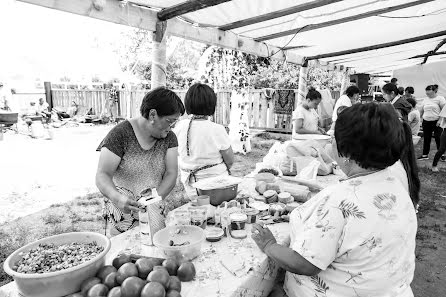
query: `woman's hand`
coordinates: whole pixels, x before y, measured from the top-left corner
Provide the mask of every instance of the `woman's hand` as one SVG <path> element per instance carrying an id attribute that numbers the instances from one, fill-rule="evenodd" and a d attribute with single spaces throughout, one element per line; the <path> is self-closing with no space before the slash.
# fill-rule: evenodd
<path id="1" fill-rule="evenodd" d="M 132 199 L 125 195 L 121 194 L 115 198 L 114 201 L 115 205 L 119 208 L 125 213 L 136 212 L 138 212 L 143 206 L 142 204 Z"/>
<path id="2" fill-rule="evenodd" d="M 276 239 L 272 233 L 269 228 L 268 229 L 265 225 L 257 224 L 253 224 L 252 229 L 252 233 L 251 238 L 255 241 L 257 245 L 263 253 L 270 245 L 277 243 Z"/>

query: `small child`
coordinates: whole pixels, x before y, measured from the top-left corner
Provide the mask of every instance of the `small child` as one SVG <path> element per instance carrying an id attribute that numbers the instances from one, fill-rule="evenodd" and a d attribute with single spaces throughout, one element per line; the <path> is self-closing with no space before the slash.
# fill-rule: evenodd
<path id="1" fill-rule="evenodd" d="M 420 112 L 416 107 L 416 100 L 413 98 L 407 98 L 407 102 L 409 102 L 412 106 L 412 108 L 408 116 L 408 122 L 410 126 L 412 131 L 412 135 L 417 136 L 420 130 L 421 120 Z"/>

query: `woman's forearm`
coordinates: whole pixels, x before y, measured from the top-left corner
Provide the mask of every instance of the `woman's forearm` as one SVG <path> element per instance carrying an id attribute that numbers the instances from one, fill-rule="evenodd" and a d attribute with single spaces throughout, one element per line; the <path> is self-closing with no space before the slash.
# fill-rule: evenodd
<path id="1" fill-rule="evenodd" d="M 319 273 L 320 269 L 315 266 L 308 261 L 295 251 L 287 247 L 275 243 L 268 246 L 265 250 L 266 255 L 275 261 L 279 266 L 287 271 L 295 274 L 311 276 Z"/>
<path id="2" fill-rule="evenodd" d="M 299 128 L 295 130 L 297 132 L 295 133 L 302 134 L 320 134 L 320 132 L 318 131 L 312 131 L 307 129 L 301 128 Z"/>
<path id="3" fill-rule="evenodd" d="M 104 173 L 97 173 L 96 176 L 96 185 L 101 193 L 115 203 L 120 194 L 117 190 L 112 178 L 108 174 Z"/>
<path id="4" fill-rule="evenodd" d="M 157 189 L 158 195 L 159 195 L 164 199 L 172 190 L 175 186 L 178 174 L 177 172 L 166 172 L 163 177 L 161 183 Z"/>

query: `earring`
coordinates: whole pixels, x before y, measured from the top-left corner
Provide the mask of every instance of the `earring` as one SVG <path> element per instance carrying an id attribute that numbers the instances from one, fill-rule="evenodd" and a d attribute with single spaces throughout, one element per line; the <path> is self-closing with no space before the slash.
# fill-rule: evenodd
<path id="1" fill-rule="evenodd" d="M 346 163 L 346 164 L 350 162 L 350 159 L 346 159 L 345 158 L 344 163 Z"/>
<path id="2" fill-rule="evenodd" d="M 151 124 L 154 124 L 154 120 L 153 121 L 152 119 Z"/>

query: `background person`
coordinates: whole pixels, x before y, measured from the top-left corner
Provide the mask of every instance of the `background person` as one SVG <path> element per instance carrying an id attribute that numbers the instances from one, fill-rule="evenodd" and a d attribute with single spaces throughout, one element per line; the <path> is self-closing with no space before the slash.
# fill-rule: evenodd
<path id="1" fill-rule="evenodd" d="M 437 94 L 438 89 L 438 85 L 428 85 L 426 88 L 426 93 L 427 97 L 423 100 L 421 108 L 422 123 L 423 131 L 423 150 L 422 155 L 417 159 L 421 160 L 425 160 L 429 159 L 428 155 L 429 155 L 431 141 L 432 139 L 432 134 L 434 134 L 434 137 L 437 148 L 437 151 L 440 147 L 440 137 L 442 133 L 442 129 L 436 124 L 440 118 L 440 113 L 446 104 L 446 101 L 444 97 Z"/>
<path id="2" fill-rule="evenodd" d="M 409 99 L 405 99 L 412 105 L 412 109 L 408 115 L 408 122 L 410 126 L 412 131 L 412 135 L 417 136 L 420 130 L 421 122 L 421 117 L 420 112 L 416 107 L 417 103 L 415 99 L 413 98 L 407 98 Z"/>
<path id="3" fill-rule="evenodd" d="M 317 112 L 317 108 L 322 99 L 321 95 L 318 91 L 311 87 L 308 91 L 305 101 L 299 104 L 293 114 L 294 128 L 294 132 L 297 134 L 326 134 L 319 126 L 319 116 Z"/>
<path id="4" fill-rule="evenodd" d="M 434 157 L 432 168 L 433 173 L 434 172 L 439 172 L 437 165 L 440 160 L 445 161 L 446 161 L 446 159 L 444 155 L 446 151 L 446 105 L 445 105 L 442 110 L 440 114 L 440 117 L 438 123 L 437 122 L 438 127 L 442 129 L 442 133 L 440 139 L 440 145 L 438 150 Z"/>
<path id="5" fill-rule="evenodd" d="M 392 104 L 392 105 L 398 113 L 403 120 L 407 121 L 408 119 L 408 115 L 410 112 L 412 108 L 412 106 L 408 103 L 406 99 L 402 98 L 396 85 L 391 83 L 390 83 L 383 85 L 382 90 L 383 96 L 386 101 Z"/>
<path id="6" fill-rule="evenodd" d="M 214 114 L 217 101 L 216 95 L 212 88 L 204 84 L 196 83 L 190 87 L 185 96 L 185 104 L 186 112 L 193 117 L 178 122 L 174 130 L 178 138 L 179 144 L 179 163 L 181 171 L 181 179 L 185 186 L 189 196 L 196 194 L 196 190 L 190 185 L 199 180 L 212 177 L 229 174 L 229 170 L 233 164 L 234 160 L 234 156 L 229 136 L 224 127 L 209 120 L 209 116 Z"/>
<path id="7" fill-rule="evenodd" d="M 407 100 L 407 99 L 412 98 L 416 101 L 416 99 L 414 95 L 413 96 L 414 92 L 414 88 L 411 86 L 409 86 L 405 88 L 403 97 Z"/>
<path id="8" fill-rule="evenodd" d="M 356 86 L 350 86 L 346 89 L 345 94 L 344 94 L 337 100 L 333 110 L 332 120 L 332 124 L 330 129 L 329 134 L 334 134 L 334 128 L 338 115 L 342 110 L 339 109 L 344 106 L 343 110 L 346 107 L 349 107 L 357 103 L 360 97 L 360 91 L 358 87 Z"/>
<path id="9" fill-rule="evenodd" d="M 163 198 L 164 214 L 186 202 L 182 197 L 172 197 L 168 195 L 176 184 L 178 173 L 178 144 L 177 139 L 171 128 L 176 122 L 180 115 L 184 114 L 184 106 L 179 97 L 172 91 L 165 88 L 159 88 L 145 94 L 140 108 L 141 116 L 120 123 L 111 130 L 100 144 L 97 150 L 101 152 L 96 177 L 96 184 L 98 188 L 105 197 L 105 205 L 106 215 L 111 225 L 109 231 L 111 235 L 116 235 L 133 227 L 137 224 L 137 216 L 140 204 L 133 198 L 148 189 L 156 188 L 159 195 Z"/>
<path id="10" fill-rule="evenodd" d="M 387 104 L 368 103 L 354 105 L 340 113 L 335 128 L 335 140 L 333 144 L 333 156 L 349 178 L 336 185 L 330 186 L 296 209 L 290 214 L 291 240 L 290 247 L 278 244 L 270 230 L 258 224 L 253 224 L 252 237 L 260 249 L 280 266 L 287 271 L 284 284 L 285 296 L 296 297 L 311 297 L 318 296 L 318 292 L 324 292 L 324 296 L 337 297 L 378 296 L 413 296 L 410 285 L 413 279 L 415 267 L 415 250 L 417 226 L 415 207 L 419 198 L 419 180 L 409 124 L 400 121 L 394 109 Z M 405 170 L 400 171 L 408 181 L 410 192 L 406 190 L 395 170 L 388 169 L 401 159 Z"/>

